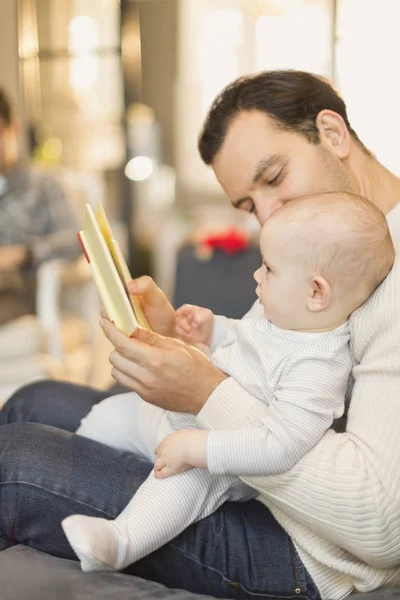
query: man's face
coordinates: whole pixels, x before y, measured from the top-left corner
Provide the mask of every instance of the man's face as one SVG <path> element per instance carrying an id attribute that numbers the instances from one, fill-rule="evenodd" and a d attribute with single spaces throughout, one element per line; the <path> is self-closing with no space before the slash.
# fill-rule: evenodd
<path id="1" fill-rule="evenodd" d="M 254 213 L 262 226 L 272 213 L 284 203 L 294 198 L 309 194 L 333 191 L 355 191 L 345 166 L 325 141 L 318 144 L 311 143 L 301 134 L 279 130 L 264 113 L 257 111 L 239 113 L 229 126 L 223 145 L 213 161 L 212 167 L 220 184 L 230 199 L 235 208 Z"/>

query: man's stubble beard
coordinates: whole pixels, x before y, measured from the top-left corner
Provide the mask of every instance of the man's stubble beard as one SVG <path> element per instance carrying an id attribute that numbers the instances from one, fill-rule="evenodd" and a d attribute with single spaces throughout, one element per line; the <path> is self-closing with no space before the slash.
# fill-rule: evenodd
<path id="1" fill-rule="evenodd" d="M 357 190 L 352 182 L 349 174 L 346 168 L 340 159 L 333 155 L 325 148 L 321 148 L 321 159 L 323 167 L 324 175 L 323 187 L 322 192 L 342 192 L 357 193 Z"/>

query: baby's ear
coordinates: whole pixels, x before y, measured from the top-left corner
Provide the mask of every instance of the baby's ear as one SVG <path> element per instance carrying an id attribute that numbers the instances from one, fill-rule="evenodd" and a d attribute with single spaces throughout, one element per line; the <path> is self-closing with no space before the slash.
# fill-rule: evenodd
<path id="1" fill-rule="evenodd" d="M 312 312 L 317 312 L 326 309 L 330 305 L 332 298 L 332 292 L 331 287 L 329 283 L 324 277 L 320 276 L 315 276 L 311 279 L 310 292 L 307 303 L 308 309 Z"/>

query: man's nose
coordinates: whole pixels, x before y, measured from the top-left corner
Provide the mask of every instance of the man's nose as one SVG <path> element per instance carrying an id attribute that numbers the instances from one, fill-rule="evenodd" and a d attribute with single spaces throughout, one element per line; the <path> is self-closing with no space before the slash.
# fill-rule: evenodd
<path id="1" fill-rule="evenodd" d="M 275 211 L 283 205 L 283 202 L 279 200 L 273 200 L 273 201 L 265 199 L 260 198 L 259 200 L 255 202 L 256 210 L 256 215 L 259 222 L 261 226 L 266 222 Z"/>

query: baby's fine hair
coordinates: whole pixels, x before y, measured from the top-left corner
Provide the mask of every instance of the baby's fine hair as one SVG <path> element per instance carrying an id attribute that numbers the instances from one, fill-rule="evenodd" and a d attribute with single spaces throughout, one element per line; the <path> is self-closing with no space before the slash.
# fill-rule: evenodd
<path id="1" fill-rule="evenodd" d="M 286 203 L 272 215 L 271 219 L 283 219 L 284 223 L 280 225 L 293 242 L 296 259 L 303 259 L 308 262 L 314 274 L 323 276 L 328 280 L 333 278 L 342 296 L 355 292 L 359 299 L 359 304 L 363 303 L 384 280 L 392 268 L 395 258 L 395 250 L 385 216 L 375 205 L 363 197 L 352 193 L 330 192 L 300 197 Z"/>

